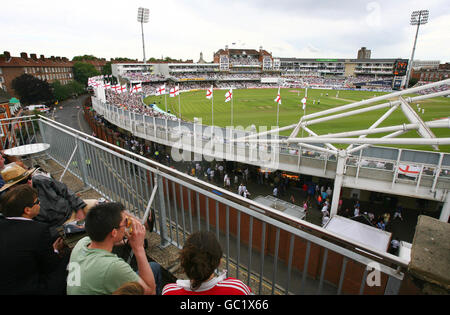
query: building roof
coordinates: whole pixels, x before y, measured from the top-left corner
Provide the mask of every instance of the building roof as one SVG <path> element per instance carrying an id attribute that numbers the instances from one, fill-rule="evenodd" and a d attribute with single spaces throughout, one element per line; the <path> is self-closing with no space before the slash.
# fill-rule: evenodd
<path id="1" fill-rule="evenodd" d="M 74 63 L 63 57 L 56 57 L 52 56 L 51 58 L 45 58 L 42 54 L 39 58 L 34 54 L 28 56 L 26 54 L 20 57 L 12 57 L 4 55 L 5 56 L 0 57 L 0 67 L 31 67 L 35 66 L 36 67 L 44 66 L 49 67 L 72 67 Z"/>
<path id="2" fill-rule="evenodd" d="M 278 58 L 282 61 L 303 62 L 337 62 L 342 63 L 346 62 L 351 63 L 375 63 L 390 62 L 394 62 L 397 60 L 408 61 L 408 59 L 394 58 L 369 59 L 349 59 L 327 58 L 286 58 L 280 57 L 282 58 Z"/>
<path id="3" fill-rule="evenodd" d="M 245 55 L 256 55 L 258 56 L 262 54 L 263 55 L 271 55 L 270 53 L 265 50 L 260 49 L 262 50 L 259 51 L 254 49 L 229 49 L 223 50 L 225 49 L 219 49 L 214 55 L 228 54 L 233 55 L 244 55 L 245 52 Z"/>

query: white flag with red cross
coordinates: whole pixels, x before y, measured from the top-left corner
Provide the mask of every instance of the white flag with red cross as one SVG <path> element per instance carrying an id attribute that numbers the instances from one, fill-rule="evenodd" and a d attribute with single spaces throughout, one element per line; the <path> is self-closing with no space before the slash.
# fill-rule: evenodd
<path id="1" fill-rule="evenodd" d="M 280 106 L 281 104 L 281 97 L 280 92 L 280 88 L 279 86 L 278 93 L 278 94 L 274 101 L 278 103 Z"/>
<path id="2" fill-rule="evenodd" d="M 122 86 L 119 84 L 116 90 L 116 91 L 118 94 L 125 93 L 127 92 L 127 88 L 126 85 L 122 85 Z"/>
<path id="3" fill-rule="evenodd" d="M 157 89 L 156 94 L 157 95 L 164 95 L 166 94 L 165 89 L 165 85 L 161 86 L 161 87 Z"/>
<path id="4" fill-rule="evenodd" d="M 232 89 L 230 89 L 225 95 L 225 102 L 228 102 L 232 100 L 233 96 Z"/>
<path id="5" fill-rule="evenodd" d="M 399 175 L 400 174 L 406 175 L 408 176 L 415 177 L 419 176 L 421 169 L 420 167 L 413 165 L 406 165 L 400 164 L 398 168 Z"/>
<path id="6" fill-rule="evenodd" d="M 137 93 L 142 92 L 142 86 L 141 84 L 137 84 L 133 87 L 132 87 L 130 92 L 133 93 Z"/>
<path id="7" fill-rule="evenodd" d="M 212 88 L 207 89 L 206 93 L 206 97 L 207 99 L 211 99 L 213 96 L 213 86 L 210 87 Z"/>
<path id="8" fill-rule="evenodd" d="M 306 105 L 307 100 L 305 96 L 301 101 L 303 105 L 303 108 L 301 109 L 305 110 L 306 106 Z"/>

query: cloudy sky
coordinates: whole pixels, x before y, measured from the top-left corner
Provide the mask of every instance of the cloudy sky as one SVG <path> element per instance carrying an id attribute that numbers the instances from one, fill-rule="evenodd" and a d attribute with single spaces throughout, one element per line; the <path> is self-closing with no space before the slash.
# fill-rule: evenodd
<path id="1" fill-rule="evenodd" d="M 416 29 L 409 24 L 411 11 L 426 9 L 430 10 L 429 23 L 420 27 L 415 59 L 450 62 L 450 0 L 396 0 L 369 1 L 365 0 L 151 0 L 80 0 L 76 1 L 46 0 L 2 1 L 0 8 L 0 53 L 7 50 L 14 56 L 19 56 L 21 52 L 67 57 L 89 54 L 108 59 L 116 57 L 143 59 L 141 27 L 137 20 L 138 7 L 150 8 L 150 20 L 144 27 L 146 57 L 169 57 L 186 60 L 191 58 L 196 62 L 203 51 L 205 61 L 212 61 L 213 53 L 226 46 L 237 48 L 257 49 L 261 46 L 276 57 L 321 58 L 356 58 L 357 51 L 362 45 L 372 50 L 372 58 L 410 58 Z"/>

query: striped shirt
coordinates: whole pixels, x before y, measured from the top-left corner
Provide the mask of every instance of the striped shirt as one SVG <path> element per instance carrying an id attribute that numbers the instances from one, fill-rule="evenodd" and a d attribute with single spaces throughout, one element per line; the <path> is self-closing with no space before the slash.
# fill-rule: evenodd
<path id="1" fill-rule="evenodd" d="M 165 286 L 163 290 L 162 295 L 251 295 L 252 293 L 250 288 L 241 281 L 237 279 L 229 277 L 230 278 L 225 278 L 226 274 L 225 273 L 208 281 L 203 283 L 197 290 L 193 291 L 190 287 L 190 280 L 179 280 L 175 283 L 169 284 Z"/>

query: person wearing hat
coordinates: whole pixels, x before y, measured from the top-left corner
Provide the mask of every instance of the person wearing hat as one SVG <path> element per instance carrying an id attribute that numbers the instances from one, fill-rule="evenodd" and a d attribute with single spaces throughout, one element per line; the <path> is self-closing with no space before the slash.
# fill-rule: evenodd
<path id="1" fill-rule="evenodd" d="M 40 209 L 38 191 L 26 184 L 14 186 L 5 193 L 1 200 L 1 210 L 3 215 L 0 219 L 0 269 L 0 294 L 16 295 L 65 294 L 66 280 L 67 274 L 66 269 L 70 256 L 63 252 L 64 244 L 60 238 L 54 242 L 51 240 L 48 225 L 40 222 L 33 220 L 39 213 Z"/>
<path id="2" fill-rule="evenodd" d="M 41 173 L 35 168 L 28 170 L 15 163 L 10 163 L 0 172 L 5 182 L 4 186 L 0 188 L 0 193 L 4 192 L 16 185 L 27 184 L 36 189 L 38 192 L 40 203 L 40 212 L 33 220 L 49 224 L 50 228 L 50 232 L 52 239 L 56 239 L 58 236 L 57 228 L 65 223 L 65 222 L 84 219 L 87 211 L 97 203 L 97 200 L 84 200 L 69 190 L 67 186 L 63 183 L 54 179 L 47 174 Z"/>

